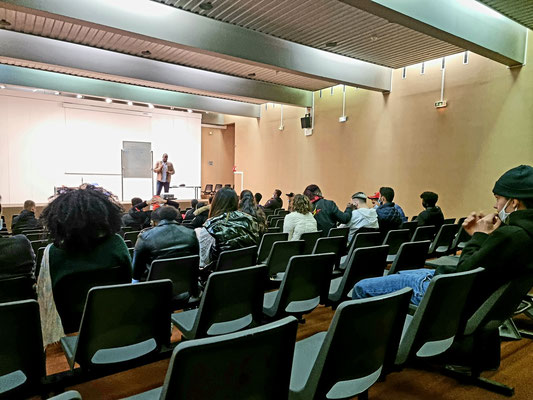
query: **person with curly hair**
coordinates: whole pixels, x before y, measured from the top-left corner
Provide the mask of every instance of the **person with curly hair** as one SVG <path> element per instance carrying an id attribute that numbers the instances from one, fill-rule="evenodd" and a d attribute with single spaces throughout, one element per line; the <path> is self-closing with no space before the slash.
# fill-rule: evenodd
<path id="1" fill-rule="evenodd" d="M 98 270 L 120 266 L 124 268 L 124 275 L 129 277 L 128 281 L 131 282 L 132 263 L 124 240 L 118 234 L 121 228 L 122 207 L 106 190 L 90 185 L 85 185 L 77 189 L 66 190 L 53 199 L 43 211 L 40 217 L 54 242 L 46 247 L 37 284 L 42 323 L 44 345 L 58 341 L 64 334 L 60 316 L 57 310 L 53 295 L 55 285 L 63 278 L 69 275 L 84 271 Z"/>
<path id="2" fill-rule="evenodd" d="M 239 210 L 248 214 L 252 216 L 257 222 L 259 226 L 259 231 L 261 235 L 266 232 L 267 228 L 266 223 L 266 216 L 263 210 L 258 206 L 253 193 L 249 190 L 243 190 L 240 195 L 239 200 Z"/>
<path id="3" fill-rule="evenodd" d="M 312 211 L 313 211 L 313 207 L 308 197 L 301 194 L 294 195 L 294 198 L 292 204 L 293 211 L 285 216 L 284 220 L 283 231 L 284 233 L 288 233 L 288 240 L 299 240 L 302 234 L 304 233 L 317 231 L 317 222 L 314 217 Z"/>

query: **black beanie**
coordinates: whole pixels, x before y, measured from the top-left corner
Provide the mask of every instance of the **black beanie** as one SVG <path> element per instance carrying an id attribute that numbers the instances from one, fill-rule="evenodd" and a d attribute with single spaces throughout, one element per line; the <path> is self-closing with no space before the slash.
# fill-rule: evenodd
<path id="1" fill-rule="evenodd" d="M 507 198 L 526 199 L 533 199 L 533 166 L 521 165 L 504 173 L 496 182 L 493 189 L 493 193 Z"/>

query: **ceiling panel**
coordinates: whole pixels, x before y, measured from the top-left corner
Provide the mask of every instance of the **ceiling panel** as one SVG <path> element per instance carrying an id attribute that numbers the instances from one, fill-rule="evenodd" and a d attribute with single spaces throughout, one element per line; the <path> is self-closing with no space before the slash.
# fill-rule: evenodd
<path id="1" fill-rule="evenodd" d="M 512 19 L 530 29 L 533 29 L 533 0 L 477 0 L 490 7 L 511 19 Z"/>
<path id="2" fill-rule="evenodd" d="M 211 0 L 213 7 L 210 11 L 202 10 L 199 6 L 204 0 L 152 0 L 218 20 L 319 49 L 336 53 L 345 56 L 393 68 L 398 68 L 460 52 L 465 50 L 453 45 L 394 23 L 336 0 Z M 337 42 L 337 46 L 331 47 L 325 46 L 329 42 Z"/>

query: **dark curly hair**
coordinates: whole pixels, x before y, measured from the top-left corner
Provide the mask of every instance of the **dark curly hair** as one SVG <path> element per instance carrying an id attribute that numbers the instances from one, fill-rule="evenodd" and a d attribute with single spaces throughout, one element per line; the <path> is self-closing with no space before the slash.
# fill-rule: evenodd
<path id="1" fill-rule="evenodd" d="M 104 189 L 90 185 L 85 185 L 79 188 L 64 190 L 50 202 L 41 214 L 40 218 L 51 234 L 55 246 L 67 250 L 89 250 L 106 238 L 120 231 L 121 225 L 122 206 Z"/>

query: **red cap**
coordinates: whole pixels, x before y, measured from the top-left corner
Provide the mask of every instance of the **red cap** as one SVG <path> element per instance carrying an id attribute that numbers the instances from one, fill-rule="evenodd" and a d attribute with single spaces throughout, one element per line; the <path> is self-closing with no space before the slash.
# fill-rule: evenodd
<path id="1" fill-rule="evenodd" d="M 377 191 L 374 195 L 368 196 L 368 199 L 379 199 L 380 197 L 380 193 L 378 192 Z"/>

